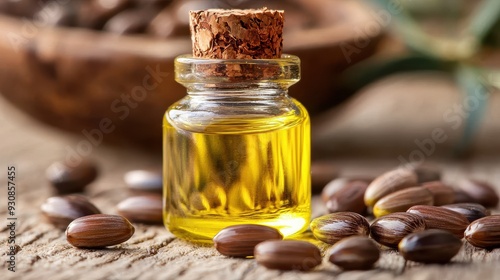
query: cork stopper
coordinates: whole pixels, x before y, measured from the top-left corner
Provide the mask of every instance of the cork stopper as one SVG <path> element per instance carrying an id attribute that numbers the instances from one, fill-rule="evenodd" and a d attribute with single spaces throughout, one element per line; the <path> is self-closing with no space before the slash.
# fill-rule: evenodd
<path id="1" fill-rule="evenodd" d="M 190 11 L 190 26 L 193 49 L 193 56 L 200 58 L 223 59 L 267 59 L 280 58 L 282 53 L 282 33 L 284 21 L 284 11 L 274 10 L 270 10 L 266 8 L 260 9 L 236 10 L 211 9 L 200 11 Z"/>

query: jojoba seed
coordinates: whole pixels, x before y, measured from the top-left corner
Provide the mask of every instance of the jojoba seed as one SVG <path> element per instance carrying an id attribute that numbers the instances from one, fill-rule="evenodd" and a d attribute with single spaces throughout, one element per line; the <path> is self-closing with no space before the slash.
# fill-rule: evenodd
<path id="1" fill-rule="evenodd" d="M 88 200 L 85 196 L 79 195 L 67 195 L 65 196 L 57 196 L 48 198 L 41 206 L 41 210 L 46 219 L 55 226 L 61 229 L 66 229 L 69 224 L 74 220 L 81 217 L 94 214 L 99 214 L 101 213 L 97 207 Z"/>
<path id="2" fill-rule="evenodd" d="M 369 185 L 365 193 L 364 200 L 366 205 L 370 207 L 374 206 L 378 200 L 394 192 L 410 187 L 417 186 L 417 176 L 414 170 L 405 168 L 400 168 L 385 173 L 376 178 Z"/>
<path id="3" fill-rule="evenodd" d="M 447 263 L 457 254 L 462 246 L 461 240 L 448 231 L 433 229 L 428 230 L 411 234 L 402 239 L 398 247 L 402 256 L 407 260 L 424 263 Z"/>
<path id="4" fill-rule="evenodd" d="M 258 244 L 255 248 L 254 255 L 257 262 L 258 263 L 270 269 L 291 270 L 295 270 L 308 271 L 322 263 L 322 257 L 319 248 L 309 242 L 293 240 L 270 240 Z"/>
<path id="5" fill-rule="evenodd" d="M 119 244 L 128 240 L 134 233 L 135 229 L 126 218 L 117 215 L 95 214 L 78 218 L 71 222 L 66 229 L 66 237 L 68 242 L 75 247 L 84 248 L 98 248 L 115 245 Z"/>
<path id="6" fill-rule="evenodd" d="M 374 242 L 367 237 L 361 236 L 352 236 L 341 240 L 334 245 L 332 247 L 329 251 L 329 261 L 345 270 L 367 270 L 373 267 L 374 263 L 380 258 L 380 251 Z"/>
<path id="7" fill-rule="evenodd" d="M 428 229 L 440 229 L 448 231 L 452 233 L 456 236 L 461 239 L 463 236 L 465 230 L 469 224 L 469 222 L 465 216 L 449 209 L 437 206 L 422 205 L 418 205 L 410 208 L 407 212 L 419 215 L 425 220 L 427 230 Z"/>
<path id="8" fill-rule="evenodd" d="M 439 169 L 425 166 L 415 167 L 414 172 L 415 172 L 417 176 L 417 180 L 419 184 L 426 183 L 426 182 L 439 181 L 441 180 L 441 173 Z"/>
<path id="9" fill-rule="evenodd" d="M 460 189 L 454 189 L 454 202 L 452 203 L 475 203 L 475 200 L 462 190 Z"/>
<path id="10" fill-rule="evenodd" d="M 162 176 L 161 172 L 152 170 L 133 170 L 128 172 L 124 176 L 124 180 L 129 189 L 134 191 L 143 192 L 152 192 L 161 194 L 162 192 L 163 183 Z"/>
<path id="11" fill-rule="evenodd" d="M 500 215 L 490 215 L 476 220 L 469 225 L 465 231 L 465 239 L 471 244 L 476 247 L 484 248 L 489 249 L 496 248 L 500 247 Z"/>
<path id="12" fill-rule="evenodd" d="M 73 165 L 62 162 L 56 162 L 49 166 L 46 171 L 46 175 L 49 181 L 59 194 L 63 194 L 83 192 L 85 187 L 96 179 L 98 173 L 96 165 L 89 161 L 85 160 Z"/>
<path id="13" fill-rule="evenodd" d="M 150 195 L 145 195 L 129 197 L 122 201 L 117 205 L 117 209 L 118 213 L 126 218 L 132 222 L 144 223 L 153 224 L 162 224 L 163 220 L 162 215 L 162 208 L 163 204 L 161 195 L 153 194 L 148 194 Z"/>
<path id="14" fill-rule="evenodd" d="M 364 214 L 366 211 L 366 206 L 364 203 L 364 194 L 368 185 L 367 182 L 355 180 L 347 183 L 343 188 L 339 190 L 331 196 L 326 202 L 326 207 L 330 213 L 337 212 L 347 212 L 345 211 L 354 212 L 360 214 Z"/>
<path id="15" fill-rule="evenodd" d="M 365 217 L 359 214 L 352 212 L 337 212 L 318 217 L 311 221 L 310 227 L 313 234 L 316 238 L 326 243 L 333 244 L 342 239 L 349 236 L 358 235 L 369 236 L 369 224 Z"/>
<path id="16" fill-rule="evenodd" d="M 431 192 L 427 189 L 423 187 L 410 187 L 390 194 L 377 201 L 373 209 L 373 213 L 376 217 L 380 217 L 392 213 L 399 212 L 403 212 L 415 205 L 432 205 L 434 200 Z"/>
<path id="17" fill-rule="evenodd" d="M 254 252 L 255 246 L 260 243 L 267 240 L 281 240 L 283 237 L 279 231 L 273 228 L 261 225 L 247 224 L 231 226 L 222 229 L 213 239 L 215 248 L 223 255 L 234 257 L 244 257 L 253 256 Z"/>
<path id="18" fill-rule="evenodd" d="M 453 203 L 476 203 L 476 201 L 466 193 L 462 190 L 458 189 L 453 189 L 453 194 L 455 198 L 453 201 Z"/>
<path id="19" fill-rule="evenodd" d="M 499 201 L 499 197 L 493 186 L 486 182 L 470 179 L 465 179 L 458 183 L 459 188 L 474 200 L 474 202 L 478 203 L 486 207 L 496 207 Z"/>
<path id="20" fill-rule="evenodd" d="M 484 217 L 490 215 L 490 211 L 483 206 L 477 203 L 458 203 L 454 204 L 444 205 L 442 207 L 446 208 L 461 214 L 463 215 L 471 222 Z"/>
<path id="21" fill-rule="evenodd" d="M 432 193 L 434 201 L 434 206 L 439 206 L 453 203 L 455 200 L 455 194 L 453 188 L 447 185 L 440 181 L 433 181 L 431 182 L 427 182 L 422 185 L 423 187 L 427 189 Z"/>
<path id="22" fill-rule="evenodd" d="M 392 213 L 377 219 L 370 225 L 370 234 L 374 240 L 381 244 L 389 247 L 396 248 L 401 240 L 406 236 L 412 233 L 423 231 L 427 228 L 424 219 L 420 216 L 415 214 L 403 212 L 399 212 L 397 213 Z"/>

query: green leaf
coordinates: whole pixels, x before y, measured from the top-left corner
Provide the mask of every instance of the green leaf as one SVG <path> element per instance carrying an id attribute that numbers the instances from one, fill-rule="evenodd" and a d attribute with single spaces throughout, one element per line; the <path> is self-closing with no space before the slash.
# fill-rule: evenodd
<path id="1" fill-rule="evenodd" d="M 445 60 L 458 61 L 467 60 L 477 53 L 480 47 L 480 43 L 488 34 L 499 18 L 500 14 L 500 0 L 484 0 L 479 6 L 472 18 L 467 35 L 460 39 L 445 36 L 431 35 L 426 32 L 411 14 L 413 8 L 424 5 L 420 2 L 397 2 L 404 7 L 396 13 L 391 13 L 391 19 L 397 20 L 391 24 L 398 32 L 407 46 L 416 52 L 422 54 Z M 452 21 L 447 24 L 457 25 L 459 21 L 453 9 L 446 10 L 447 3 L 444 7 L 442 2 L 433 2 L 429 1 L 424 3 L 429 6 L 428 9 L 419 8 L 426 13 L 441 13 L 443 18 L 447 18 Z M 390 8 L 395 2 L 390 0 L 374 0 L 382 10 L 390 12 Z M 432 3 L 441 3 L 436 5 Z M 460 6 L 460 3 L 455 4 Z"/>
<path id="2" fill-rule="evenodd" d="M 470 67 L 465 65 L 460 65 L 455 72 L 455 77 L 459 86 L 461 87 L 464 94 L 464 99 L 462 103 L 464 111 L 466 111 L 467 115 L 462 137 L 457 144 L 454 151 L 456 156 L 464 156 L 470 147 L 480 126 L 481 121 L 487 108 L 489 95 L 489 91 L 479 70 Z"/>
<path id="3" fill-rule="evenodd" d="M 482 69 L 485 75 L 484 84 L 486 84 L 488 86 L 496 88 L 498 90 L 500 90 L 500 68 L 494 69 L 490 68 L 488 69 Z"/>
<path id="4" fill-rule="evenodd" d="M 454 64 L 449 62 L 439 60 L 432 57 L 414 54 L 406 56 L 391 58 L 378 58 L 376 57 L 368 59 L 356 64 L 345 71 L 344 72 L 341 78 L 346 88 L 350 91 L 356 91 L 368 84 L 382 78 L 393 74 L 402 72 L 421 71 L 429 70 L 430 71 L 444 71 L 448 72 L 453 68 Z"/>
<path id="5" fill-rule="evenodd" d="M 482 41 L 490 32 L 500 19 L 500 0 L 484 0 L 476 10 L 471 18 L 471 22 L 469 26 L 469 32 L 476 37 L 478 41 Z"/>
<path id="6" fill-rule="evenodd" d="M 439 53 L 435 52 L 434 48 L 429 47 L 435 44 L 434 40 L 423 31 L 407 12 L 404 8 L 399 13 L 391 13 L 391 19 L 393 18 L 397 20 L 398 23 L 392 22 L 392 24 L 398 32 L 407 46 L 418 53 L 437 58 L 441 57 Z M 380 8 L 388 12 L 390 8 L 394 1 L 388 0 L 376 0 L 373 2 L 377 3 Z"/>

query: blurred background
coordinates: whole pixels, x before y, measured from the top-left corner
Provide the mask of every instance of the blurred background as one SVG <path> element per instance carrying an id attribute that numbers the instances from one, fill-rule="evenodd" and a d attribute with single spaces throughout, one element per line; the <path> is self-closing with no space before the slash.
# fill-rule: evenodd
<path id="1" fill-rule="evenodd" d="M 174 81 L 173 60 L 178 55 L 191 52 L 188 21 L 188 10 L 215 8 L 267 8 L 285 10 L 284 52 L 300 56 L 302 63 L 302 81 L 291 88 L 290 93 L 307 107 L 312 117 L 313 159 L 346 158 L 390 158 L 398 163 L 438 158 L 455 159 L 475 155 L 494 156 L 500 154 L 500 0 L 412 1 L 408 0 L 376 1 L 346 0 L 295 0 L 277 1 L 231 0 L 0 0 L 0 131 L 25 131 L 17 137 L 36 137 L 43 134 L 46 139 L 70 139 L 65 153 L 90 154 L 96 146 L 138 153 L 151 153 L 161 159 L 161 117 L 169 105 L 185 95 L 185 89 Z M 20 142 L 18 138 L 2 141 L 2 154 Z"/>

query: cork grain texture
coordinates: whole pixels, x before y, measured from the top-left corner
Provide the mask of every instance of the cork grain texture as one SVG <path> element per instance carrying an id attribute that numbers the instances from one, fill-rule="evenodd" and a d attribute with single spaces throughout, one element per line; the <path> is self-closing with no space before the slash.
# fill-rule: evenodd
<path id="1" fill-rule="evenodd" d="M 282 34 L 284 22 L 284 11 L 274 10 L 270 10 L 266 8 L 255 10 L 234 10 L 212 9 L 200 11 L 190 11 L 190 26 L 193 48 L 193 56 L 201 58 L 224 59 L 265 59 L 280 58 L 282 53 L 283 41 Z"/>
<path id="2" fill-rule="evenodd" d="M 500 274 L 500 248 L 489 251 L 475 248 L 466 244 L 449 265 L 421 265 L 410 261 L 407 265 L 395 250 L 384 250 L 374 270 L 343 272 L 323 258 L 323 264 L 310 272 L 285 272 L 267 269 L 258 265 L 253 259 L 234 259 L 221 256 L 214 248 L 195 245 L 177 239 L 162 226 L 134 225 L 136 229 L 134 236 L 123 244 L 106 249 L 94 250 L 77 249 L 67 243 L 63 232 L 44 222 L 39 209 L 44 200 L 51 195 L 51 190 L 44 178 L 45 168 L 54 161 L 66 156 L 68 147 L 75 147 L 81 139 L 46 127 L 25 117 L 0 100 L 0 131 L 5 137 L 0 137 L 0 170 L 2 186 L 4 186 L 7 165 L 15 165 L 17 170 L 17 213 L 16 242 L 18 246 L 16 258 L 16 272 L 7 271 L 8 233 L 5 188 L 0 196 L 0 219 L 2 223 L 0 230 L 0 279 L 37 279 L 148 279 L 265 279 L 273 280 L 284 279 L 298 280 L 329 279 L 416 279 L 420 280 L 435 279 L 445 280 L 466 279 L 497 279 Z M 99 146 L 94 148 L 92 154 L 100 166 L 100 176 L 88 189 L 87 194 L 103 213 L 116 214 L 115 205 L 128 195 L 122 179 L 124 172 L 133 169 L 150 167 L 154 163 L 161 164 L 158 158 L 130 150 Z M 487 180 L 500 187 L 499 162 L 485 159 L 473 161 L 443 164 L 445 178 L 455 178 L 461 174 L 473 175 Z M 381 173 L 397 164 L 395 159 L 391 161 L 339 161 L 337 165 L 349 174 Z M 314 216 L 323 213 L 319 198 L 314 198 Z M 304 235 L 305 239 L 314 242 L 325 252 L 329 247 Z"/>

